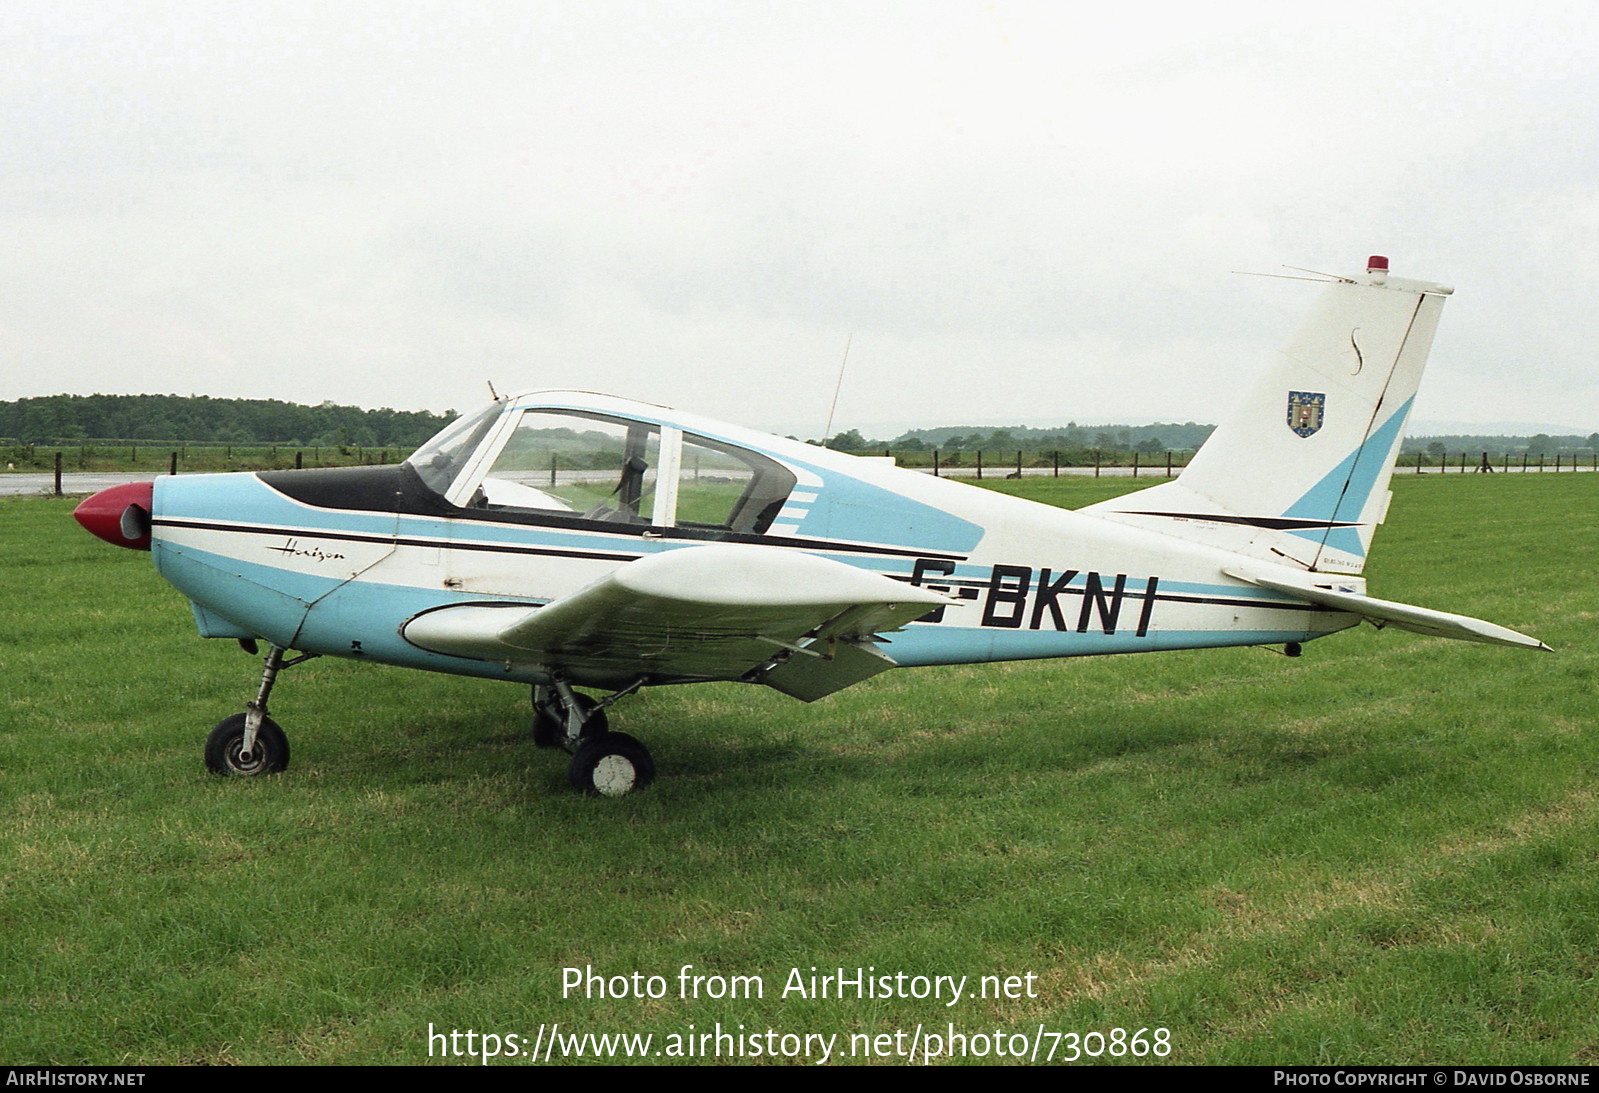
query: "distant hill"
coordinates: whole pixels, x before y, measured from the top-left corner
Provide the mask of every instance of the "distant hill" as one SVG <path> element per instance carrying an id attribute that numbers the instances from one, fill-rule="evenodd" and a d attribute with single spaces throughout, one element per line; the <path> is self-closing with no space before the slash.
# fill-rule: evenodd
<path id="1" fill-rule="evenodd" d="M 325 402 L 314 407 L 275 400 L 221 399 L 202 395 L 52 395 L 0 403 L 0 437 L 26 444 L 50 445 L 88 440 L 156 441 L 415 448 L 456 415 L 423 411 L 369 410 Z"/>

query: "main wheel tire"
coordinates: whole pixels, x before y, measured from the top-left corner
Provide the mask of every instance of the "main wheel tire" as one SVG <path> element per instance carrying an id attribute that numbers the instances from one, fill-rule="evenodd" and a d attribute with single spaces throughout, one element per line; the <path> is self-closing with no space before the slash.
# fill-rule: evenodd
<path id="1" fill-rule="evenodd" d="M 242 759 L 247 714 L 239 713 L 223 720 L 209 734 L 203 751 L 207 768 L 216 774 L 252 777 L 281 771 L 288 766 L 290 755 L 289 743 L 283 730 L 269 718 L 263 716 L 256 737 L 255 746 L 248 761 Z"/>
<path id="2" fill-rule="evenodd" d="M 645 788 L 653 781 L 655 769 L 652 757 L 643 744 L 625 733 L 607 732 L 585 739 L 577 749 L 569 763 L 568 778 L 571 785 L 587 794 L 614 797 Z"/>
<path id="3" fill-rule="evenodd" d="M 532 735 L 535 745 L 542 747 L 567 747 L 566 728 L 558 702 L 540 703 L 536 698 L 533 703 Z M 579 707 L 587 715 L 582 732 L 584 739 L 608 732 L 608 718 L 605 711 L 597 708 L 598 701 L 586 695 L 573 693 Z"/>

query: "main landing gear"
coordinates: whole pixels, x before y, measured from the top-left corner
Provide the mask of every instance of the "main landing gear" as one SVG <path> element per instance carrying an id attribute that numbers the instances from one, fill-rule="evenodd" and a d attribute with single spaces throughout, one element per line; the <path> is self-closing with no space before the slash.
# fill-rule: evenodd
<path id="1" fill-rule="evenodd" d="M 215 726 L 208 736 L 204 749 L 205 763 L 212 772 L 223 775 L 255 776 L 279 772 L 287 767 L 290 755 L 288 740 L 282 729 L 267 714 L 267 701 L 278 674 L 281 670 L 314 658 L 317 654 L 304 654 L 285 661 L 282 648 L 271 646 L 265 658 L 261 680 L 256 698 L 247 704 L 246 712 L 228 717 Z"/>
<path id="2" fill-rule="evenodd" d="M 638 688 L 638 682 L 599 701 L 573 691 L 564 680 L 557 679 L 546 685 L 536 685 L 532 692 L 533 716 L 532 732 L 535 743 L 543 747 L 561 747 L 573 754 L 568 767 L 568 780 L 573 787 L 591 795 L 620 796 L 651 784 L 655 771 L 653 760 L 644 745 L 625 733 L 609 731 L 606 706 Z"/>

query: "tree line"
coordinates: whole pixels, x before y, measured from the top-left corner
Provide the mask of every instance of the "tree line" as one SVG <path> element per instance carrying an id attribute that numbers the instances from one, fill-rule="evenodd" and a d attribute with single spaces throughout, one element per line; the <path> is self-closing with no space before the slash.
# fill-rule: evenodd
<path id="1" fill-rule="evenodd" d="M 1469 452 L 1473 454 L 1486 452 L 1491 459 L 1524 454 L 1534 458 L 1561 455 L 1593 454 L 1599 451 L 1599 431 L 1584 437 L 1580 435 L 1554 435 L 1539 433 L 1532 436 L 1476 435 L 1458 434 L 1407 438 L 1402 445 L 1402 455 L 1423 453 L 1435 459 L 1442 458 L 1447 453 Z"/>
<path id="2" fill-rule="evenodd" d="M 1049 428 L 1011 427 L 993 428 L 954 426 L 910 430 L 891 440 L 868 439 L 855 429 L 844 431 L 828 439 L 825 446 L 844 451 L 883 451 L 920 452 L 936 450 L 947 452 L 975 451 L 1000 452 L 1075 452 L 1086 451 L 1151 453 L 1196 450 L 1212 432 L 1215 426 L 1195 423 L 1159 423 L 1139 426 L 1117 425 L 1080 426 L 1073 421 L 1064 426 Z"/>
<path id="3" fill-rule="evenodd" d="M 455 416 L 454 412 L 400 411 L 389 408 L 370 410 L 327 402 L 314 406 L 278 401 L 167 395 L 98 395 L 49 395 L 0 403 L 0 437 L 25 445 L 75 444 L 85 440 L 302 445 L 415 448 Z"/>
<path id="4" fill-rule="evenodd" d="M 51 395 L 0 402 L 0 438 L 25 445 L 73 445 L 88 441 L 133 441 L 413 449 L 442 428 L 456 414 L 359 408 L 326 402 L 313 406 L 274 400 L 226 399 L 202 395 Z M 1149 453 L 1195 451 L 1215 428 L 1196 422 L 1082 426 L 1071 422 L 1055 428 L 947 426 L 906 431 L 891 439 L 868 438 L 852 428 L 826 439 L 826 446 L 850 452 L 914 452 Z M 1403 453 L 1488 452 L 1492 459 L 1504 455 L 1555 456 L 1599 451 L 1599 434 L 1550 436 L 1542 433 L 1532 436 L 1469 436 L 1407 437 Z"/>
<path id="5" fill-rule="evenodd" d="M 998 428 L 943 427 L 908 431 L 893 439 L 872 439 L 853 429 L 838 433 L 826 440 L 826 447 L 849 452 L 976 452 L 1073 453 L 1094 452 L 1114 454 L 1196 451 L 1216 427 L 1188 422 L 1136 426 L 1114 425 L 1079 426 L 1074 423 L 1053 429 L 1020 427 Z M 1445 453 L 1488 453 L 1491 459 L 1525 454 L 1534 458 L 1599 453 L 1599 432 L 1590 434 L 1514 436 L 1460 434 L 1406 437 L 1401 454 L 1442 458 Z"/>

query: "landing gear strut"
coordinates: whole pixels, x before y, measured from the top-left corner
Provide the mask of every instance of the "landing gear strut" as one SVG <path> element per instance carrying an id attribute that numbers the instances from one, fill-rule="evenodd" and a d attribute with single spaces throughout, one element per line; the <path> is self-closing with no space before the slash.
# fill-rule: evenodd
<path id="1" fill-rule="evenodd" d="M 620 796 L 651 784 L 656 769 L 646 746 L 627 734 L 609 731 L 606 706 L 642 686 L 642 679 L 600 700 L 573 691 L 566 681 L 557 677 L 549 684 L 534 686 L 532 698 L 534 711 L 532 731 L 535 743 L 544 747 L 561 747 L 573 754 L 567 770 L 571 786 L 591 795 Z"/>
<path id="2" fill-rule="evenodd" d="M 267 714 L 267 701 L 279 671 L 313 658 L 319 654 L 306 654 L 286 660 L 280 647 L 270 646 L 264 662 L 261 680 L 256 698 L 247 704 L 245 713 L 232 715 L 215 726 L 208 736 L 204 751 L 206 765 L 212 772 L 223 775 L 254 776 L 278 772 L 286 768 L 289 761 L 289 745 L 285 733 Z"/>
<path id="3" fill-rule="evenodd" d="M 535 743 L 541 747 L 559 747 L 573 753 L 584 737 L 603 734 L 608 731 L 608 719 L 604 708 L 610 701 L 602 702 L 574 691 L 563 680 L 547 685 L 534 685 L 532 699 L 534 711 L 532 732 Z"/>

